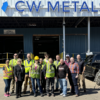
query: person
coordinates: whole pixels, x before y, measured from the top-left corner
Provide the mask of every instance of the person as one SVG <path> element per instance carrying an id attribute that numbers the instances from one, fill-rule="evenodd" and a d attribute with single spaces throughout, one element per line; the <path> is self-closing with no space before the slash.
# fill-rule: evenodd
<path id="1" fill-rule="evenodd" d="M 76 96 L 77 98 L 79 94 L 77 82 L 79 71 L 79 66 L 75 61 L 73 57 L 71 57 L 70 60 L 69 68 L 71 73 L 73 84 L 75 86 L 72 86 L 71 90 L 72 88 L 72 92 L 73 94 L 75 89 Z"/>
<path id="2" fill-rule="evenodd" d="M 80 80 L 82 81 L 82 84 L 84 92 L 86 92 L 86 88 L 85 81 L 84 73 L 85 69 L 84 62 L 85 61 L 81 60 L 81 57 L 78 53 L 77 58 L 77 62 L 79 66 L 79 74 L 78 81 L 78 85 L 79 91 L 81 89 Z"/>
<path id="3" fill-rule="evenodd" d="M 57 68 L 60 64 L 60 56 L 58 55 L 56 55 L 56 60 L 54 62 L 55 67 L 56 65 L 56 70 Z M 58 91 L 58 89 L 59 83 L 57 79 L 55 79 L 56 87 L 56 91 Z"/>
<path id="4" fill-rule="evenodd" d="M 49 96 L 49 92 L 50 82 L 51 84 L 51 92 L 53 97 L 54 95 L 54 80 L 56 76 L 56 68 L 54 64 L 53 65 L 53 61 L 52 58 L 49 58 L 49 62 L 44 66 L 43 71 L 45 76 L 46 82 L 47 96 Z"/>
<path id="5" fill-rule="evenodd" d="M 34 94 L 32 92 L 32 87 L 31 78 L 29 76 L 29 71 L 31 67 L 34 63 L 34 60 L 31 59 L 31 54 L 29 53 L 27 54 L 27 58 L 28 59 L 24 60 L 25 74 L 24 84 L 24 88 L 23 93 L 26 94 L 27 84 L 27 83 L 29 79 L 30 91 L 30 95 Z"/>
<path id="6" fill-rule="evenodd" d="M 17 64 L 14 69 L 14 75 L 16 83 L 16 98 L 21 97 L 22 84 L 24 80 L 25 76 L 25 69 L 23 65 L 22 64 L 22 60 L 20 58 L 17 60 Z"/>
<path id="7" fill-rule="evenodd" d="M 60 59 L 60 64 L 57 69 L 57 76 L 59 80 L 62 91 L 63 92 L 59 95 L 63 95 L 63 97 L 66 97 L 67 93 L 67 86 L 68 72 L 68 66 L 65 64 L 63 59 Z"/>
<path id="8" fill-rule="evenodd" d="M 18 54 L 16 52 L 13 57 L 15 58 L 13 59 L 11 59 L 9 63 L 9 65 L 13 67 L 13 72 L 14 70 L 14 68 L 17 64 Z M 15 93 L 14 92 L 15 86 L 15 81 L 14 74 L 11 82 L 11 94 Z"/>
<path id="9" fill-rule="evenodd" d="M 43 56 L 45 57 L 44 62 L 45 64 L 48 63 L 49 55 L 47 53 Z"/>
<path id="10" fill-rule="evenodd" d="M 70 85 L 70 90 L 71 94 L 74 94 L 72 90 L 71 92 L 72 88 L 71 90 L 73 84 L 71 74 L 70 70 L 69 70 L 70 58 L 69 54 L 67 54 L 66 57 L 65 63 L 68 67 L 68 77 Z"/>
<path id="11" fill-rule="evenodd" d="M 70 63 L 70 57 L 68 53 L 66 56 L 66 57 L 65 63 L 68 67 Z"/>
<path id="12" fill-rule="evenodd" d="M 21 49 L 18 54 L 19 58 L 22 59 L 23 59 L 23 50 Z"/>
<path id="13" fill-rule="evenodd" d="M 43 71 L 43 69 L 45 65 L 45 63 L 44 63 L 42 58 L 40 58 L 39 61 L 40 63 L 39 64 L 41 68 L 41 83 L 42 89 L 45 94 L 46 91 L 46 82 L 45 77 Z"/>
<path id="14" fill-rule="evenodd" d="M 5 92 L 4 96 L 6 97 L 10 96 L 10 92 L 9 94 L 11 80 L 13 76 L 13 70 L 12 66 L 9 65 L 9 60 L 6 60 L 6 64 L 3 68 L 3 79 L 5 83 Z"/>
<path id="15" fill-rule="evenodd" d="M 39 60 L 39 57 L 37 56 L 36 55 L 34 59 L 35 61 L 34 65 L 33 63 L 32 66 L 29 72 L 29 76 L 31 77 L 33 92 L 34 92 L 34 97 L 38 96 L 37 95 L 35 89 L 35 79 L 38 85 L 41 96 L 42 97 L 43 96 L 42 91 L 40 84 L 40 76 L 41 78 L 40 73 L 41 69 L 39 63 L 38 64 Z"/>

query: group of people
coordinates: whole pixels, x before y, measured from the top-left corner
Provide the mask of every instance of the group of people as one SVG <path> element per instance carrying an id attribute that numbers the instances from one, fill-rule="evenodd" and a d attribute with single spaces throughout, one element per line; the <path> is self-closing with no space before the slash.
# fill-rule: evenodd
<path id="1" fill-rule="evenodd" d="M 14 54 L 14 59 L 8 60 L 6 60 L 6 63 L 4 67 L 3 68 L 3 77 L 5 84 L 5 92 L 4 96 L 7 97 L 8 97 L 15 92 L 15 82 L 16 84 L 16 98 L 18 98 L 22 96 L 21 94 L 22 88 L 22 84 L 24 84 L 23 93 L 26 94 L 27 87 L 27 83 L 29 82 L 30 88 L 30 95 L 34 95 L 35 98 L 37 95 L 38 87 L 40 92 L 41 98 L 46 91 L 47 95 L 48 96 L 49 96 L 49 92 L 50 86 L 51 84 L 51 95 L 54 96 L 55 96 L 54 91 L 54 84 L 56 84 L 56 90 L 57 92 L 60 88 L 60 95 L 64 97 L 68 96 L 67 95 L 67 80 L 69 80 L 70 85 L 70 89 L 71 95 L 77 94 L 76 95 L 77 98 L 79 95 L 79 90 L 81 89 L 80 80 L 82 80 L 82 82 L 83 88 L 85 93 L 86 91 L 85 80 L 84 75 L 85 67 L 83 59 L 82 61 L 80 55 L 77 55 L 77 60 L 76 62 L 72 56 L 71 59 L 69 55 L 66 55 L 66 60 L 60 59 L 60 56 L 58 55 L 56 55 L 56 59 L 54 62 L 52 58 L 49 58 L 49 55 L 47 54 L 44 55 L 45 59 L 40 58 L 37 56 L 34 57 L 34 61 L 32 58 L 31 60 L 31 56 L 28 52 L 27 57 L 27 59 L 22 62 L 23 61 L 19 58 L 17 53 Z M 10 89 L 10 84 L 11 86 L 11 93 L 9 93 Z M 36 85 L 35 83 L 36 81 Z"/>

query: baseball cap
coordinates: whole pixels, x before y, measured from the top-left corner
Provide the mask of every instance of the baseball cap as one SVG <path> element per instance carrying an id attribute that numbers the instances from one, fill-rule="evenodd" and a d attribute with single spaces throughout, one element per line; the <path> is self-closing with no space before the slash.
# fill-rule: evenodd
<path id="1" fill-rule="evenodd" d="M 68 53 L 66 56 L 66 57 L 70 57 Z"/>

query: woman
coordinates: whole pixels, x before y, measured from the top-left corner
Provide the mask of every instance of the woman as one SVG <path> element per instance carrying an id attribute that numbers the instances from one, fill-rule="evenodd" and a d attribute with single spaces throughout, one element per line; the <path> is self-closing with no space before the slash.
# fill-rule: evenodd
<path id="1" fill-rule="evenodd" d="M 79 93 L 78 89 L 77 80 L 78 80 L 79 68 L 78 64 L 76 63 L 75 62 L 73 57 L 71 57 L 70 60 L 69 68 L 71 73 L 73 83 L 74 87 L 73 85 L 71 89 L 73 90 L 71 91 L 73 94 L 75 89 L 76 96 L 77 98 Z"/>
<path id="2" fill-rule="evenodd" d="M 42 58 L 41 57 L 39 61 L 40 63 L 39 64 L 41 68 L 41 81 L 42 91 L 44 89 L 43 93 L 44 92 L 45 94 L 46 90 L 46 82 L 45 77 L 43 71 L 44 66 L 46 66 L 46 64 L 44 63 Z"/>
<path id="3" fill-rule="evenodd" d="M 20 95 L 21 98 L 21 94 L 22 84 L 24 80 L 25 74 L 25 70 L 23 64 L 22 66 L 22 61 L 23 60 L 19 59 L 17 60 L 17 64 L 14 69 L 14 73 L 16 84 L 16 97 L 17 99 Z"/>
<path id="4" fill-rule="evenodd" d="M 7 97 L 11 95 L 9 93 L 11 80 L 13 76 L 13 70 L 12 66 L 9 66 L 9 60 L 6 60 L 6 64 L 3 68 L 3 77 L 5 84 L 5 92 L 4 96 Z"/>
<path id="5" fill-rule="evenodd" d="M 41 69 L 39 63 L 38 64 L 39 58 L 38 56 L 35 56 L 34 61 L 35 59 L 35 62 L 32 66 L 30 70 L 29 75 L 31 78 L 32 86 L 34 94 L 34 97 L 36 97 L 35 84 L 35 78 L 36 80 L 36 81 L 38 85 L 40 92 L 42 98 L 43 94 L 42 96 L 42 90 L 40 84 L 40 73 Z"/>

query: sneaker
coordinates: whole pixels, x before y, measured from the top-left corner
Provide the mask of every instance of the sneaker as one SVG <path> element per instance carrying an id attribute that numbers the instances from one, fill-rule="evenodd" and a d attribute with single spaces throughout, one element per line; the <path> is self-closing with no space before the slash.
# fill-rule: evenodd
<path id="1" fill-rule="evenodd" d="M 36 93 L 34 93 L 34 97 L 36 97 Z"/>
<path id="2" fill-rule="evenodd" d="M 52 96 L 54 97 L 55 96 L 53 92 Z"/>
<path id="3" fill-rule="evenodd" d="M 41 92 L 41 97 L 43 97 L 43 94 Z"/>
<path id="4" fill-rule="evenodd" d="M 62 93 L 59 95 L 63 96 L 63 93 Z"/>
<path id="5" fill-rule="evenodd" d="M 11 96 L 9 92 L 8 95 L 9 96 Z"/>
<path id="6" fill-rule="evenodd" d="M 47 93 L 48 98 L 49 97 L 49 93 Z"/>
<path id="7" fill-rule="evenodd" d="M 4 96 L 7 97 L 8 97 L 8 94 L 5 93 Z"/>
<path id="8" fill-rule="evenodd" d="M 66 95 L 63 95 L 63 97 L 66 97 Z"/>
<path id="9" fill-rule="evenodd" d="M 33 92 L 30 92 L 30 95 L 33 95 Z"/>
<path id="10" fill-rule="evenodd" d="M 76 96 L 77 97 L 78 97 L 77 93 Z"/>

